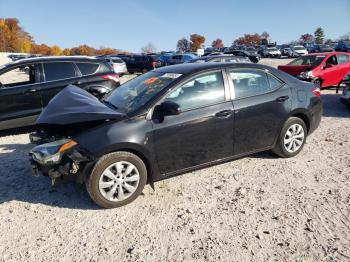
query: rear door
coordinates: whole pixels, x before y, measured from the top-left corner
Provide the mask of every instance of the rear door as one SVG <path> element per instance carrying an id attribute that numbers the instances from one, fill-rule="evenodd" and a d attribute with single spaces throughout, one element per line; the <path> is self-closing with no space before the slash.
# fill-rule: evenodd
<path id="1" fill-rule="evenodd" d="M 0 80 L 1 84 L 0 91 L 0 130 L 31 125 L 35 123 L 36 118 L 40 113 L 42 109 L 42 103 L 39 90 L 40 92 L 41 85 L 39 79 L 40 79 L 40 75 L 37 64 L 27 64 L 4 70 L 0 75 Z"/>
<path id="2" fill-rule="evenodd" d="M 60 92 L 64 88 L 69 85 L 75 83 L 76 79 L 78 76 L 77 70 L 72 62 L 46 62 L 42 63 L 43 75 L 43 83 L 42 87 L 40 91 L 44 108 L 48 103 L 58 92 Z"/>
<path id="3" fill-rule="evenodd" d="M 278 135 L 291 110 L 291 89 L 279 79 L 267 71 L 258 69 L 248 68 L 243 68 L 239 69 L 227 69 L 229 81 L 231 85 L 233 96 L 234 117 L 235 121 L 234 128 L 234 154 L 238 155 L 263 149 L 270 147 L 274 142 Z"/>

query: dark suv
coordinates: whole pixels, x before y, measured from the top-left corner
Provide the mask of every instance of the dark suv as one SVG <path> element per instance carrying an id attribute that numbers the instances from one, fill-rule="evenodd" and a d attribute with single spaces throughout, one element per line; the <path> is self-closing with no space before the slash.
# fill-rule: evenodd
<path id="1" fill-rule="evenodd" d="M 33 125 L 37 117 L 52 98 L 66 86 L 73 83 L 98 97 L 101 97 L 115 88 L 120 85 L 118 77 L 105 59 L 98 59 L 86 57 L 41 57 L 37 58 L 22 59 L 8 64 L 0 66 L 0 130 L 5 130 Z"/>
<path id="2" fill-rule="evenodd" d="M 118 56 L 123 60 L 124 60 L 127 66 L 127 71 L 132 74 L 135 73 L 140 73 L 138 72 L 144 73 L 152 70 L 158 67 L 164 66 L 164 65 L 159 59 L 156 55 L 121 55 L 123 56 Z"/>

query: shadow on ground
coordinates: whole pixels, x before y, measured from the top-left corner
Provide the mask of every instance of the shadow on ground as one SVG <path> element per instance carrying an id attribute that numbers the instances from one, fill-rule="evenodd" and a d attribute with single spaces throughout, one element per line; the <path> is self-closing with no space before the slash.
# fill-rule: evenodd
<path id="1" fill-rule="evenodd" d="M 83 185 L 76 184 L 69 181 L 63 181 L 52 187 L 50 179 L 42 176 L 34 177 L 31 174 L 31 167 L 28 158 L 28 153 L 33 146 L 32 144 L 7 144 L 3 145 L 0 145 L 0 204 L 10 201 L 20 201 L 30 203 L 37 203 L 65 208 L 80 209 L 96 209 L 98 208 L 91 200 Z"/>

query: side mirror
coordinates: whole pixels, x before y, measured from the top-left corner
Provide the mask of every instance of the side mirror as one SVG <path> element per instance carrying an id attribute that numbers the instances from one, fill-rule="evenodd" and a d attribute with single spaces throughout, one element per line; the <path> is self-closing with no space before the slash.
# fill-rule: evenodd
<path id="1" fill-rule="evenodd" d="M 165 101 L 158 105 L 154 108 L 153 118 L 164 118 L 164 116 L 175 115 L 177 115 L 181 113 L 180 107 L 177 103 L 170 101 Z"/>

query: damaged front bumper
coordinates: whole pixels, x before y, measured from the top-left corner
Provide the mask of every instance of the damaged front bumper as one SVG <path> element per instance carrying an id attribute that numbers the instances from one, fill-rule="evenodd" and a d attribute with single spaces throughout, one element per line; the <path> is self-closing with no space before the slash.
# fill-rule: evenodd
<path id="1" fill-rule="evenodd" d="M 81 183 L 85 181 L 85 176 L 90 168 L 94 162 L 93 157 L 86 150 L 76 143 L 69 147 L 68 143 L 64 143 L 60 145 L 58 150 L 52 149 L 52 144 L 56 142 L 50 142 L 52 143 L 43 144 L 32 149 L 30 153 L 29 153 L 32 170 L 32 175 L 37 176 L 41 175 L 48 176 L 52 181 L 53 185 L 57 179 L 67 177 L 75 176 L 77 181 L 77 182 Z M 40 155 L 46 154 L 52 154 L 43 159 Z M 63 148 L 65 145 L 67 149 Z"/>

